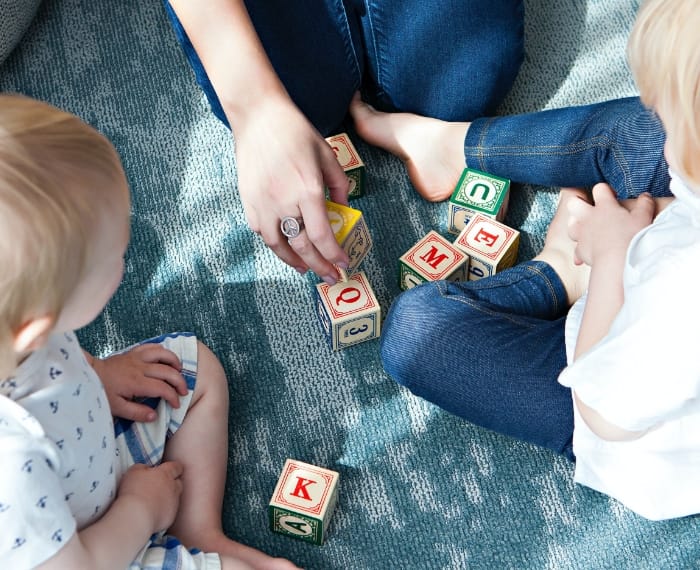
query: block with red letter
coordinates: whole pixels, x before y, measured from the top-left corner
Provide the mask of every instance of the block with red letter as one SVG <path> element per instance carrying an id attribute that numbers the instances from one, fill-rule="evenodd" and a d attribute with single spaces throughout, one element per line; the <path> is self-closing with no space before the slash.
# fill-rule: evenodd
<path id="1" fill-rule="evenodd" d="M 332 286 L 322 282 L 316 285 L 316 302 L 318 316 L 332 350 L 336 351 L 361 342 L 379 337 L 380 329 L 381 308 L 364 272 L 360 271 L 348 277 L 346 282 L 341 281 Z"/>
<path id="2" fill-rule="evenodd" d="M 518 231 L 481 214 L 473 216 L 455 241 L 455 245 L 467 254 L 470 258 L 469 271 L 469 280 L 475 280 L 495 274 L 496 272 L 513 265 L 517 258 L 520 234 Z"/>
<path id="3" fill-rule="evenodd" d="M 326 207 L 328 218 L 336 239 L 343 250 L 347 253 L 350 260 L 348 269 L 348 273 L 353 273 L 372 247 L 372 240 L 362 212 L 356 209 L 326 200 Z"/>
<path id="4" fill-rule="evenodd" d="M 268 511 L 271 530 L 319 545 L 323 544 L 327 531 L 328 525 L 337 501 L 339 474 L 334 471 L 291 459 L 287 459 L 269 504 Z"/>
<path id="5" fill-rule="evenodd" d="M 350 182 L 350 187 L 348 197 L 350 199 L 356 198 L 364 195 L 366 188 L 366 168 L 350 138 L 345 132 L 340 134 L 326 138 L 326 140 L 333 150 L 340 165 L 342 167 Z"/>
<path id="6" fill-rule="evenodd" d="M 506 179 L 477 170 L 466 168 L 463 173 L 449 201 L 447 227 L 449 233 L 459 234 L 471 217 L 478 213 L 490 218 L 501 221 L 504 217 L 507 206 L 510 181 Z"/>
<path id="7" fill-rule="evenodd" d="M 434 231 L 430 232 L 420 240 L 399 259 L 399 285 L 402 290 L 406 290 L 424 282 L 442 280 L 462 281 L 467 280 L 467 275 L 469 258 L 465 253 Z"/>

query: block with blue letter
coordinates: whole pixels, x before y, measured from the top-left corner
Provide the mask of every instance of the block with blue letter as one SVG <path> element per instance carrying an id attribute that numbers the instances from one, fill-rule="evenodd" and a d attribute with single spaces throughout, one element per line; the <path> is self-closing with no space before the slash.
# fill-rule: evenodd
<path id="1" fill-rule="evenodd" d="M 463 172 L 449 200 L 447 227 L 448 232 L 452 234 L 459 234 L 471 217 L 478 213 L 490 218 L 502 221 L 507 207 L 510 183 L 508 179 L 503 178 L 474 169 L 466 168 Z"/>
<path id="2" fill-rule="evenodd" d="M 339 473 L 334 471 L 292 459 L 287 459 L 277 483 L 268 508 L 270 527 L 272 531 L 294 537 L 320 546 L 325 540 L 329 523 L 337 501 L 339 477 Z"/>
<path id="3" fill-rule="evenodd" d="M 463 281 L 467 280 L 467 276 L 469 257 L 462 251 L 436 232 L 431 230 L 399 259 L 399 285 L 402 290 L 406 290 L 424 282 L 442 280 Z"/>
<path id="4" fill-rule="evenodd" d="M 454 242 L 456 246 L 468 255 L 470 259 L 468 280 L 476 280 L 492 275 L 505 268 L 512 266 L 517 261 L 520 234 L 517 230 L 481 214 L 476 214 L 471 219 Z"/>
<path id="5" fill-rule="evenodd" d="M 377 299 L 364 272 L 360 271 L 347 277 L 347 281 L 340 281 L 331 287 L 323 282 L 316 285 L 316 296 L 317 314 L 332 350 L 336 351 L 358 343 L 379 337 L 380 331 L 381 308 Z"/>

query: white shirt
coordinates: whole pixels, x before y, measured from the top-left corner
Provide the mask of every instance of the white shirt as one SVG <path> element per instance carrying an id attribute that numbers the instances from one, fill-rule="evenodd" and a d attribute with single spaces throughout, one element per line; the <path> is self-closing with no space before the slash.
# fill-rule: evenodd
<path id="1" fill-rule="evenodd" d="M 629 508 L 646 518 L 658 520 L 700 513 L 700 365 L 700 339 L 696 329 L 700 324 L 700 198 L 672 175 L 671 190 L 677 199 L 660 214 L 653 223 L 635 236 L 628 249 L 623 278 L 624 304 L 605 338 L 571 365 L 585 300 L 581 299 L 572 307 L 566 322 L 567 355 L 570 365 L 559 377 L 560 383 L 575 390 L 578 397 L 609 421 L 628 431 L 652 430 L 639 439 L 626 442 L 608 442 L 597 437 L 587 426 L 575 408 L 574 451 L 576 458 L 575 481 L 618 499 Z"/>
<path id="2" fill-rule="evenodd" d="M 115 495 L 118 465 L 115 449 L 113 422 L 101 381 L 86 361 L 75 334 L 54 334 L 46 345 L 31 355 L 19 368 L 15 376 L 0 383 L 0 508 L 0 568 L 27 568 L 35 566 L 48 559 L 64 546 L 77 530 L 98 519 L 111 503 Z"/>

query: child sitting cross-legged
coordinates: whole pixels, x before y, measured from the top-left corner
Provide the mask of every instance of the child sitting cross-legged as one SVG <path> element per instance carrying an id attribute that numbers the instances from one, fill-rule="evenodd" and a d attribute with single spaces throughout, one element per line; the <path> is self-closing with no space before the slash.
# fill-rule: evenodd
<path id="1" fill-rule="evenodd" d="M 190 333 L 163 335 L 102 361 L 83 352 L 73 331 L 96 318 L 120 283 L 129 235 L 129 190 L 117 153 L 107 139 L 74 116 L 43 103 L 17 95 L 1 95 L 0 106 L 0 268 L 0 567 L 10 569 L 166 568 L 179 569 L 292 569 L 294 565 L 228 539 L 221 529 L 221 506 L 227 462 L 228 389 L 224 371 L 214 354 Z M 134 397 L 157 396 L 152 409 L 130 401 Z M 143 418 L 144 422 L 113 420 L 112 413 Z"/>
<path id="2" fill-rule="evenodd" d="M 648 0 L 641 6 L 628 45 L 628 56 L 643 102 L 657 113 L 666 132 L 665 154 L 671 175 L 670 189 L 675 199 L 663 209 L 647 194 L 622 204 L 607 183 L 594 186 L 591 200 L 582 190 L 564 190 L 542 252 L 536 258 L 478 281 L 427 283 L 402 293 L 393 304 L 383 326 L 381 350 L 385 368 L 394 379 L 416 394 L 476 424 L 552 450 L 575 461 L 575 481 L 609 495 L 648 519 L 665 519 L 700 513 L 700 368 L 695 328 L 700 320 L 700 55 L 697 45 L 700 14 L 697 0 Z M 356 99 L 352 111 L 361 131 L 383 137 L 392 152 L 409 147 L 401 137 L 406 125 L 444 130 L 444 125 L 415 116 L 392 116 L 372 110 Z M 456 153 L 461 152 L 458 131 Z"/>

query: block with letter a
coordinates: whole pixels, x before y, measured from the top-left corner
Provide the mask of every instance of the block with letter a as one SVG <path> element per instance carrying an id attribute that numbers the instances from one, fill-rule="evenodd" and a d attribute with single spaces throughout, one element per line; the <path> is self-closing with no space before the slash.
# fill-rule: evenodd
<path id="1" fill-rule="evenodd" d="M 462 251 L 435 231 L 430 231 L 399 259 L 399 285 L 402 290 L 406 290 L 424 282 L 442 280 L 462 281 L 467 280 L 468 256 Z"/>
<path id="2" fill-rule="evenodd" d="M 447 227 L 449 234 L 459 234 L 471 217 L 479 213 L 487 217 L 500 221 L 504 218 L 509 196 L 510 180 L 474 169 L 466 168 L 463 172 L 449 200 Z"/>
<path id="3" fill-rule="evenodd" d="M 329 221 L 336 240 L 344 251 L 348 254 L 350 260 L 348 272 L 353 273 L 372 247 L 372 242 L 367 225 L 361 211 L 350 207 L 326 200 L 326 208 Z"/>
<path id="4" fill-rule="evenodd" d="M 511 266 L 516 262 L 519 244 L 520 232 L 484 215 L 478 214 L 471 218 L 454 243 L 470 257 L 469 272 L 469 280 L 475 280 L 492 275 L 501 270 Z"/>
<path id="5" fill-rule="evenodd" d="M 337 501 L 339 476 L 338 472 L 292 459 L 287 459 L 269 504 L 268 512 L 271 531 L 287 535 L 319 545 L 323 544 L 326 537 L 329 522 Z"/>
<path id="6" fill-rule="evenodd" d="M 326 138 L 326 140 L 333 150 L 340 165 L 343 169 L 350 182 L 350 186 L 348 198 L 353 199 L 362 196 L 366 193 L 366 168 L 356 149 L 346 132 Z"/>
<path id="7" fill-rule="evenodd" d="M 380 329 L 381 308 L 364 272 L 360 271 L 348 277 L 346 282 L 341 281 L 332 286 L 322 282 L 316 285 L 316 299 L 317 311 L 322 327 L 332 349 L 336 351 L 358 343 L 379 337 Z"/>

